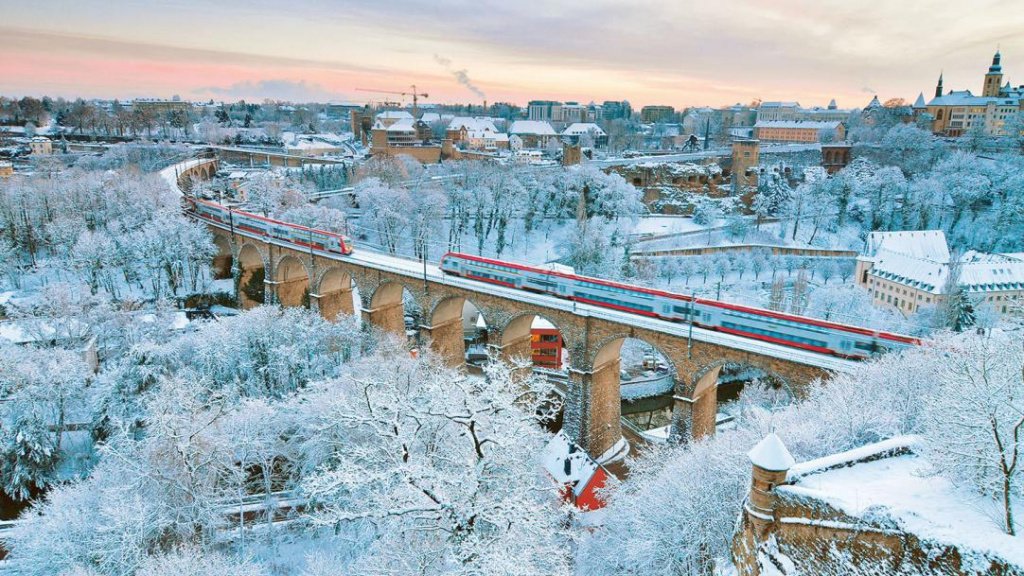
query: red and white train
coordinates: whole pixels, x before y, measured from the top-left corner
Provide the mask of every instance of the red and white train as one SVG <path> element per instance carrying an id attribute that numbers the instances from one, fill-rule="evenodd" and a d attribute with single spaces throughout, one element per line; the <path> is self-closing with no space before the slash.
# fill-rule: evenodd
<path id="1" fill-rule="evenodd" d="M 250 233 L 324 251 L 347 255 L 353 252 L 351 240 L 345 235 L 307 227 L 281 221 L 238 210 L 230 209 L 218 203 L 189 196 L 184 196 L 185 211 L 196 217 Z"/>
<path id="2" fill-rule="evenodd" d="M 445 273 L 511 288 L 546 294 L 592 305 L 675 322 L 691 322 L 698 327 L 815 352 L 851 359 L 864 359 L 885 351 L 910 347 L 921 344 L 918 338 L 804 317 L 657 290 L 458 253 L 448 253 L 441 260 L 440 267 Z"/>
<path id="3" fill-rule="evenodd" d="M 444 273 L 516 289 L 546 294 L 587 304 L 669 321 L 691 323 L 702 328 L 848 359 L 864 359 L 883 352 L 919 345 L 921 340 L 913 337 L 690 296 L 464 254 L 451 252 L 442 257 L 440 268 Z M 198 218 L 247 233 L 347 256 L 353 252 L 352 241 L 345 235 L 293 224 L 226 207 L 215 202 L 186 196 L 184 200 L 186 211 Z"/>

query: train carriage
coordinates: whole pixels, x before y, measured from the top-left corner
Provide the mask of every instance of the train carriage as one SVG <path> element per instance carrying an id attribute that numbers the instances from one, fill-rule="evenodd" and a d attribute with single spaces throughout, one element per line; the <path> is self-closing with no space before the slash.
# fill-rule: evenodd
<path id="1" fill-rule="evenodd" d="M 440 268 L 445 273 L 513 288 L 538 292 L 610 309 L 677 322 L 690 322 L 699 327 L 796 348 L 853 359 L 866 358 L 888 350 L 903 348 L 919 344 L 916 338 L 766 310 L 645 288 L 458 253 L 448 253 L 442 258 Z"/>
<path id="2" fill-rule="evenodd" d="M 233 210 L 217 203 L 192 197 L 184 197 L 185 210 L 198 218 L 224 225 L 231 226 L 243 231 L 303 246 L 346 255 L 352 254 L 352 241 L 344 235 L 280 221 L 239 210 Z"/>

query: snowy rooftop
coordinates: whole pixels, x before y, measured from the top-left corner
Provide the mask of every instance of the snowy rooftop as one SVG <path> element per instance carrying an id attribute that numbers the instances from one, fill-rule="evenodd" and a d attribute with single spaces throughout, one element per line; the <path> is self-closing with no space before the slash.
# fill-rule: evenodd
<path id="1" fill-rule="evenodd" d="M 460 130 L 464 127 L 467 131 L 474 132 L 498 132 L 497 128 L 491 120 L 486 118 L 460 117 L 455 117 L 448 124 L 448 130 Z"/>
<path id="2" fill-rule="evenodd" d="M 467 131 L 467 137 L 470 139 L 481 139 L 492 140 L 497 142 L 508 141 L 510 135 L 500 132 L 495 132 L 488 130 L 484 130 L 480 131 L 476 130 Z"/>
<path id="3" fill-rule="evenodd" d="M 398 111 L 384 111 L 377 114 L 376 119 L 413 119 L 413 116 L 409 112 L 400 110 Z"/>
<path id="4" fill-rule="evenodd" d="M 547 121 L 524 120 L 519 120 L 512 123 L 509 129 L 509 134 L 543 135 L 554 136 L 556 133 L 551 125 Z"/>
<path id="5" fill-rule="evenodd" d="M 591 123 L 573 123 L 566 128 L 563 132 L 563 135 L 579 135 L 591 133 L 598 136 L 602 136 L 606 134 L 597 124 Z"/>
<path id="6" fill-rule="evenodd" d="M 892 281 L 937 294 L 945 284 L 948 271 L 948 264 L 880 249 L 875 256 L 871 274 Z"/>
<path id="7" fill-rule="evenodd" d="M 751 463 L 761 469 L 772 471 L 786 471 L 796 463 L 794 459 L 779 437 L 774 432 L 770 433 L 752 449 L 748 453 Z"/>
<path id="8" fill-rule="evenodd" d="M 971 93 L 969 89 L 961 91 L 952 91 L 945 95 L 933 98 L 928 104 L 930 106 L 984 106 L 991 102 L 999 105 L 1016 106 L 1017 102 L 1011 98 L 976 96 Z"/>
<path id="9" fill-rule="evenodd" d="M 962 556 L 967 557 L 973 552 L 1000 557 L 1011 563 L 1024 566 L 1024 546 L 1018 538 L 1005 535 L 988 512 L 992 509 L 992 502 L 955 486 L 945 478 L 934 474 L 928 461 L 912 451 L 917 439 L 913 437 L 903 437 L 807 463 L 808 473 L 793 480 L 793 469 L 790 473 L 792 484 L 779 486 L 775 490 L 782 496 L 789 495 L 820 501 L 850 516 L 861 518 L 869 523 L 893 521 L 903 530 L 925 540 L 957 546 Z M 1024 514 L 1024 505 L 1017 504 L 1016 515 Z M 907 450 L 894 450 L 902 444 Z"/>
<path id="10" fill-rule="evenodd" d="M 904 232 L 874 232 L 869 235 L 867 257 L 875 262 L 870 273 L 876 276 L 937 294 L 944 288 L 948 277 L 950 256 L 944 233 L 940 231 L 908 231 Z M 969 292 L 982 292 L 1024 290 L 1024 262 L 1011 256 L 970 251 L 960 257 L 959 285 Z"/>
<path id="11" fill-rule="evenodd" d="M 555 435 L 542 452 L 541 459 L 544 468 L 559 484 L 569 484 L 573 486 L 573 491 L 577 496 L 586 486 L 597 469 L 598 465 L 583 449 L 572 443 L 564 433 L 560 431 Z"/>
<path id="12" fill-rule="evenodd" d="M 407 118 L 401 118 L 386 128 L 387 132 L 415 132 L 414 119 L 410 116 Z"/>
<path id="13" fill-rule="evenodd" d="M 795 107 L 800 107 L 800 103 L 793 101 L 770 101 L 768 102 L 762 102 L 760 105 L 761 108 L 772 108 Z"/>
<path id="14" fill-rule="evenodd" d="M 927 260 L 937 263 L 947 263 L 950 259 L 950 255 L 947 240 L 942 230 L 918 231 L 872 232 L 868 236 L 867 256 L 874 256 L 881 250 Z"/>

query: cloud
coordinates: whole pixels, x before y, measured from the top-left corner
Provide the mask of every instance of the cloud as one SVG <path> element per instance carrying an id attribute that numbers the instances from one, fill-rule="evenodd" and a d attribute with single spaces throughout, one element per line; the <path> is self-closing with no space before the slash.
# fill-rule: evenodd
<path id="1" fill-rule="evenodd" d="M 229 98 L 261 100 L 266 99 L 296 102 L 324 102 L 340 100 L 342 95 L 315 83 L 308 83 L 304 81 L 293 81 L 281 79 L 268 79 L 254 82 L 250 81 L 238 82 L 226 87 L 219 87 L 215 86 L 199 88 L 193 91 L 197 94 L 210 95 Z"/>
<path id="2" fill-rule="evenodd" d="M 871 87 L 865 86 L 864 85 L 861 89 L 861 93 L 862 92 L 870 94 L 877 94 L 877 91 Z"/>

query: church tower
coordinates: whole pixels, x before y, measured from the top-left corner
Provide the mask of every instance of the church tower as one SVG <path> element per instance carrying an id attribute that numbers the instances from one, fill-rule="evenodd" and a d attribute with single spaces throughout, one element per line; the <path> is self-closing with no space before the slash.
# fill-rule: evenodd
<path id="1" fill-rule="evenodd" d="M 1001 59 L 1000 53 L 998 49 L 993 58 L 992 64 L 984 78 L 984 84 L 982 96 L 989 97 L 998 97 L 1000 93 L 1002 80 Z"/>
<path id="2" fill-rule="evenodd" d="M 943 96 L 943 75 L 940 71 L 940 76 L 937 83 L 935 93 L 936 98 Z"/>

